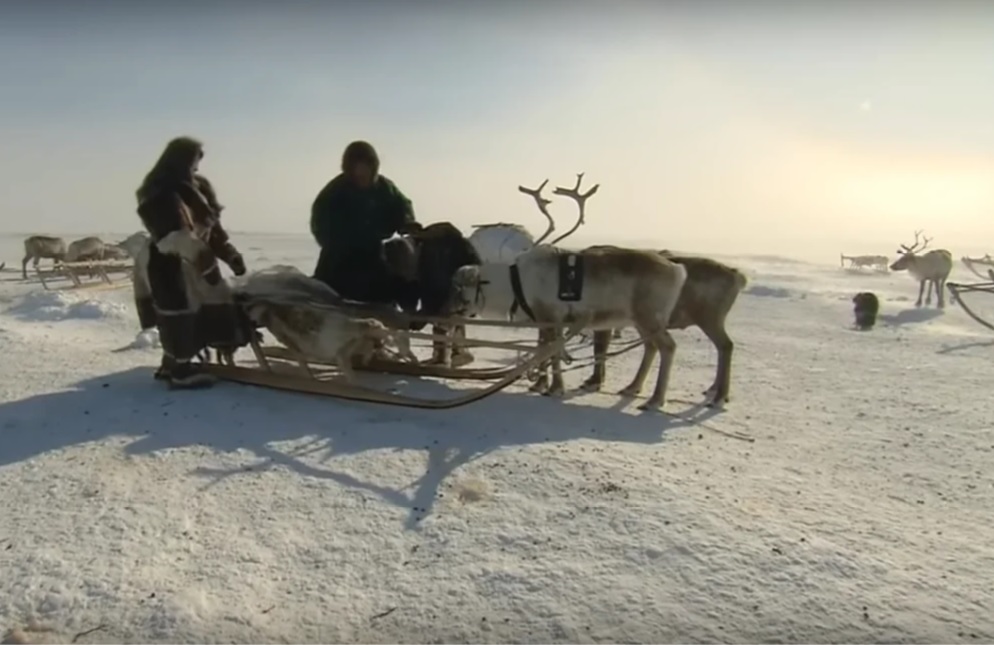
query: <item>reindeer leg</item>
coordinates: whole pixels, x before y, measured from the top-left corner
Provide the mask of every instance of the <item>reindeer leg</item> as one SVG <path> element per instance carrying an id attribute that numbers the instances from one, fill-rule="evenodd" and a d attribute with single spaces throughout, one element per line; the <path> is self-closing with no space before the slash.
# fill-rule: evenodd
<path id="1" fill-rule="evenodd" d="M 920 283 L 920 288 L 918 298 L 915 305 L 917 307 L 921 307 L 922 303 L 925 285 L 925 281 L 923 279 Z"/>
<path id="2" fill-rule="evenodd" d="M 622 328 L 614 328 L 612 332 L 611 338 L 615 340 L 620 339 L 621 339 L 622 335 Z"/>
<path id="3" fill-rule="evenodd" d="M 351 384 L 355 382 L 355 372 L 352 363 L 354 351 L 361 341 L 356 340 L 345 344 L 339 350 L 336 354 L 336 365 L 347 382 Z"/>
<path id="4" fill-rule="evenodd" d="M 22 261 L 22 277 L 25 281 L 28 278 L 26 269 L 28 262 L 32 259 L 32 255 L 26 255 Z M 37 266 L 37 263 L 34 264 Z"/>
<path id="5" fill-rule="evenodd" d="M 551 386 L 546 394 L 551 396 L 560 397 L 564 395 L 565 391 L 562 368 L 562 353 L 558 352 L 551 358 L 552 378 Z M 550 342 L 558 342 L 562 336 L 562 330 L 557 327 L 552 330 L 552 334 Z"/>
<path id="6" fill-rule="evenodd" d="M 938 308 L 943 309 L 945 306 L 945 300 L 944 296 L 946 283 L 946 277 L 936 282 L 937 300 L 937 304 Z"/>
<path id="7" fill-rule="evenodd" d="M 660 355 L 660 362 L 656 384 L 652 395 L 647 401 L 637 408 L 641 410 L 659 410 L 663 406 L 673 359 L 676 347 L 675 341 L 665 327 L 661 327 L 652 337 L 652 341 Z"/>
<path id="8" fill-rule="evenodd" d="M 449 365 L 450 345 L 445 340 L 436 339 L 432 341 L 433 349 L 432 355 L 427 364 L 438 365 Z M 432 324 L 432 334 L 449 334 L 448 330 L 438 325 Z"/>
<path id="9" fill-rule="evenodd" d="M 929 279 L 925 281 L 927 288 L 926 300 L 925 301 L 926 307 L 931 305 L 934 281 Z"/>
<path id="10" fill-rule="evenodd" d="M 451 357 L 451 363 L 452 367 L 456 368 L 464 366 L 473 362 L 475 358 L 473 354 L 466 345 L 460 344 L 453 346 Z M 465 340 L 466 338 L 466 327 L 463 325 L 457 325 L 452 332 L 453 336 Z"/>
<path id="11" fill-rule="evenodd" d="M 713 407 L 729 400 L 731 363 L 734 343 L 725 330 L 723 322 L 713 329 L 709 327 L 702 329 L 715 346 L 718 354 L 717 369 L 714 383 L 704 393 L 707 398 L 707 407 Z"/>
<path id="12" fill-rule="evenodd" d="M 538 377 L 534 383 L 529 387 L 529 391 L 544 394 L 549 390 L 549 384 L 548 375 L 549 361 L 543 361 L 536 369 L 538 373 Z M 543 328 L 538 331 L 539 339 L 538 347 L 541 348 L 551 341 L 549 335 L 549 329 Z"/>
<path id="13" fill-rule="evenodd" d="M 658 348 L 651 342 L 649 342 L 649 337 L 639 328 L 639 332 L 645 342 L 643 346 L 643 355 L 640 364 L 634 377 L 630 384 L 624 388 L 619 393 L 620 396 L 629 397 L 634 397 L 638 396 L 642 389 L 650 367 L 658 352 Z"/>
<path id="14" fill-rule="evenodd" d="M 611 332 L 605 331 L 594 331 L 593 344 L 594 363 L 592 375 L 580 386 L 581 391 L 595 392 L 600 390 L 606 375 L 606 355 L 609 345 Z"/>

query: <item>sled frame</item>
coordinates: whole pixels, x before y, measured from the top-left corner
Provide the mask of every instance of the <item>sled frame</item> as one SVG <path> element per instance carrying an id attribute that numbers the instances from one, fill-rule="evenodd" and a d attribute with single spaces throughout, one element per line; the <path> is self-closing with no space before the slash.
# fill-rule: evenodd
<path id="1" fill-rule="evenodd" d="M 982 283 L 947 283 L 946 285 L 950 292 L 954 302 L 958 303 L 965 313 L 978 323 L 989 330 L 994 331 L 994 325 L 979 315 L 969 307 L 962 296 L 963 293 L 984 293 L 994 296 L 994 282 L 986 282 Z"/>
<path id="2" fill-rule="evenodd" d="M 355 401 L 375 403 L 419 409 L 441 410 L 461 407 L 488 397 L 505 389 L 564 350 L 567 343 L 585 326 L 581 323 L 571 323 L 555 342 L 525 349 L 521 343 L 509 341 L 505 343 L 488 342 L 486 346 L 501 346 L 528 354 L 527 358 L 508 368 L 461 369 L 440 365 L 412 364 L 390 361 L 374 361 L 356 370 L 439 378 L 452 380 L 493 381 L 490 385 L 447 399 L 427 399 L 389 392 L 349 382 L 327 364 L 300 355 L 285 347 L 262 347 L 254 337 L 249 343 L 259 365 L 253 367 L 212 363 L 203 366 L 206 371 L 223 380 L 287 391 Z M 536 324 L 466 319 L 467 324 L 484 326 L 534 328 Z M 279 372 L 270 360 L 298 363 L 297 373 Z M 415 338 L 430 337 L 434 335 L 397 331 Z M 449 326 L 460 324 L 456 319 L 436 319 Z M 470 340 L 467 344 L 477 344 Z"/>
<path id="3" fill-rule="evenodd" d="M 50 268 L 43 269 L 39 266 L 34 266 L 35 273 L 44 289 L 50 290 L 48 282 L 54 277 L 65 277 L 70 283 L 72 289 L 102 285 L 115 285 L 109 274 L 116 273 L 130 273 L 132 269 L 132 263 L 128 261 L 112 260 L 105 261 L 61 262 Z M 82 283 L 82 274 L 94 274 L 99 279 L 99 283 Z"/>

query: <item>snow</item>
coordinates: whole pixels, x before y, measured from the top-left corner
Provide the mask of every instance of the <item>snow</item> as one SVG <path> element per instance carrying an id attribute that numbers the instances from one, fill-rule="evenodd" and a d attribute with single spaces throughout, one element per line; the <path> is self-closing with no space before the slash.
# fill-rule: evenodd
<path id="1" fill-rule="evenodd" d="M 633 375 L 637 351 L 609 361 L 607 390 L 555 400 L 526 393 L 527 381 L 468 407 L 447 411 L 420 411 L 284 393 L 225 383 L 209 391 L 171 392 L 151 378 L 159 357 L 154 334 L 139 334 L 130 288 L 46 292 L 8 267 L 0 277 L 0 632 L 26 642 L 69 642 L 77 633 L 100 627 L 77 642 L 990 642 L 994 637 L 994 432 L 994 339 L 953 304 L 943 312 L 912 307 L 918 287 L 907 275 L 864 273 L 772 257 L 722 258 L 745 271 L 751 281 L 728 321 L 735 342 L 731 401 L 722 413 L 695 406 L 713 376 L 716 353 L 698 329 L 681 331 L 665 415 L 635 413 L 636 403 L 612 395 Z M 307 237 L 235 236 L 252 268 L 289 263 L 309 273 L 317 256 Z M 852 331 L 851 296 L 865 289 L 879 294 L 882 318 L 871 332 Z M 19 240 L 3 238 L 4 258 L 16 258 Z M 994 318 L 994 304 L 977 295 L 976 309 Z M 588 373 L 585 368 L 566 375 L 573 387 Z M 372 383 L 390 383 L 390 377 L 365 375 Z M 953 279 L 973 279 L 958 265 Z"/>

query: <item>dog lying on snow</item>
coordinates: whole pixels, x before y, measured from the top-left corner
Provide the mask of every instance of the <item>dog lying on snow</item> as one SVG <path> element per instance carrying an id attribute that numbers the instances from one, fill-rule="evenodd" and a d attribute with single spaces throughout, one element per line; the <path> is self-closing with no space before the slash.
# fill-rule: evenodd
<path id="1" fill-rule="evenodd" d="M 409 338 L 402 334 L 396 334 L 380 321 L 371 317 L 353 317 L 336 310 L 315 308 L 300 304 L 255 301 L 247 303 L 245 310 L 249 318 L 256 324 L 267 329 L 278 340 L 302 358 L 334 363 L 350 383 L 354 381 L 353 361 L 358 357 L 360 366 L 367 364 L 374 355 L 385 352 L 387 340 L 398 347 L 400 358 L 416 364 L 418 360 L 411 350 Z"/>

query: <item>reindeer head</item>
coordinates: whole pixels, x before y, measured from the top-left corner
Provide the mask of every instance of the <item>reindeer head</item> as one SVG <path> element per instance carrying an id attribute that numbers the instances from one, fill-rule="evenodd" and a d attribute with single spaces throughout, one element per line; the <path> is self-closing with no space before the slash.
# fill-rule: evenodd
<path id="1" fill-rule="evenodd" d="M 414 282 L 418 280 L 419 246 L 416 240 L 408 236 L 400 236 L 384 240 L 381 244 L 381 252 L 384 261 L 390 272 L 408 282 Z"/>
<path id="2" fill-rule="evenodd" d="M 923 231 L 919 230 L 915 232 L 915 242 L 910 246 L 901 244 L 897 252 L 900 256 L 897 260 L 890 265 L 890 269 L 894 271 L 906 270 L 914 262 L 917 253 L 925 249 L 931 241 L 932 238 L 927 238 L 922 235 Z"/>
<path id="3" fill-rule="evenodd" d="M 481 274 L 481 269 L 479 265 L 468 265 L 460 268 L 453 275 L 449 299 L 446 309 L 454 315 L 471 316 L 476 315 L 485 305 L 484 289 L 486 284 Z"/>

